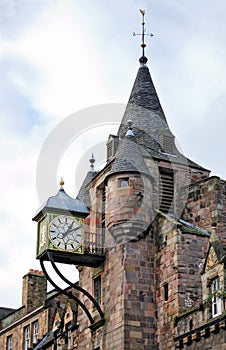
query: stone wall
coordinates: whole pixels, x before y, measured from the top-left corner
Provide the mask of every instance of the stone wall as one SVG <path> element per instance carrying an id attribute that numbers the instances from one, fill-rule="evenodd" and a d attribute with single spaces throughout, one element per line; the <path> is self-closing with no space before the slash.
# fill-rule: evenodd
<path id="1" fill-rule="evenodd" d="M 202 290 L 200 270 L 202 266 L 204 256 L 207 237 L 198 234 L 183 232 L 177 222 L 172 219 L 167 220 L 163 218 L 159 218 L 156 228 L 156 234 L 159 233 L 157 245 L 159 249 L 156 256 L 156 300 L 158 313 L 157 330 L 157 334 L 159 346 L 159 350 L 164 349 L 170 350 L 175 348 L 174 339 L 178 331 L 174 328 L 175 319 L 177 315 L 197 306 L 202 302 Z"/>
<path id="2" fill-rule="evenodd" d="M 78 320 L 79 327 L 76 333 L 74 342 L 76 346 L 75 349 L 84 350 L 91 350 L 99 347 L 103 350 L 116 350 L 123 349 L 124 337 L 124 308 L 123 291 L 124 269 L 123 263 L 124 255 L 124 246 L 115 246 L 107 251 L 105 263 L 103 268 L 97 268 L 79 267 L 80 277 L 80 286 L 87 290 L 90 294 L 94 295 L 93 285 L 93 281 L 97 274 L 101 273 L 101 283 L 102 287 L 101 300 L 101 307 L 104 313 L 105 318 L 105 322 L 104 326 L 94 331 L 89 328 L 90 324 L 86 315 L 79 307 Z M 96 321 L 98 321 L 99 316 L 91 301 L 80 293 L 80 297 L 92 314 Z"/>
<path id="3" fill-rule="evenodd" d="M 123 288 L 124 298 L 125 337 L 124 350 L 141 350 L 158 349 L 156 342 L 156 309 L 155 286 L 154 262 L 155 248 L 153 242 L 153 236 L 151 232 L 145 239 L 137 242 L 132 242 L 127 245 L 125 249 L 125 258 L 124 262 L 125 276 Z"/>
<path id="4" fill-rule="evenodd" d="M 206 179 L 202 181 L 196 183 L 190 186 L 189 194 L 187 203 L 185 207 L 184 214 L 184 219 L 188 221 L 193 224 L 208 230 L 211 230 L 212 224 L 217 224 L 217 232 L 225 244 L 226 242 L 226 237 L 225 233 L 226 223 L 226 182 L 222 180 L 218 177 L 214 176 Z"/>

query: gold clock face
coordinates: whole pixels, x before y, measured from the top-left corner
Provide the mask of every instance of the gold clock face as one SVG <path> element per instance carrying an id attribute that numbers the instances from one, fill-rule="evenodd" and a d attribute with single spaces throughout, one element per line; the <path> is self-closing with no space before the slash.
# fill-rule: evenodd
<path id="1" fill-rule="evenodd" d="M 70 251 L 72 251 L 82 244 L 82 223 L 76 220 L 76 219 L 69 216 L 59 216 L 57 217 L 56 217 L 50 222 L 49 227 L 49 236 L 50 240 L 55 247 L 61 250 Z"/>

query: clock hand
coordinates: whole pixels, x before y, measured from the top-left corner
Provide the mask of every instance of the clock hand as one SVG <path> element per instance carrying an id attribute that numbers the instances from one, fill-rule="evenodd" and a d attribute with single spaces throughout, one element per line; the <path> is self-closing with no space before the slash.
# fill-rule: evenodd
<path id="1" fill-rule="evenodd" d="M 67 234 L 71 232 L 76 231 L 82 227 L 80 226 L 78 226 L 78 227 L 67 230 Z"/>
<path id="2" fill-rule="evenodd" d="M 81 228 L 81 226 L 79 226 L 75 228 L 71 228 L 73 224 L 74 223 L 72 223 L 67 230 L 67 231 L 63 233 L 63 238 L 69 234 L 69 233 L 77 230 Z"/>
<path id="3" fill-rule="evenodd" d="M 74 223 L 73 221 L 68 227 L 66 231 L 64 232 L 62 232 L 62 237 L 63 235 L 62 239 L 63 238 L 69 233 L 69 229 L 70 231 Z"/>

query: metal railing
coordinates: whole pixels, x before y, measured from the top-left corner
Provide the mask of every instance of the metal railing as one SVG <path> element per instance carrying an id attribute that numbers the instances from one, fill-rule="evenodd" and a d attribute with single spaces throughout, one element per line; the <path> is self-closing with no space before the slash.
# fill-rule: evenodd
<path id="1" fill-rule="evenodd" d="M 104 237 L 103 233 L 99 233 L 85 232 L 84 237 L 83 245 L 83 249 L 84 253 L 86 253 L 98 255 L 103 255 L 104 253 Z"/>

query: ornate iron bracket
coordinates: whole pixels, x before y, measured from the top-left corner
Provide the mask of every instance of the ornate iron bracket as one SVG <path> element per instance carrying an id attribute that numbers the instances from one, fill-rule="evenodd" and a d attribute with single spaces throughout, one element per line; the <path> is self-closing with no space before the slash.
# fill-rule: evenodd
<path id="1" fill-rule="evenodd" d="M 48 258 L 51 263 L 52 266 L 57 274 L 67 285 L 73 289 L 75 289 L 87 296 L 89 299 L 94 305 L 99 314 L 100 318 L 97 322 L 96 322 L 87 308 L 81 301 L 81 300 L 71 293 L 69 293 L 56 284 L 49 275 L 45 267 L 43 258 L 42 260 L 41 258 L 40 261 L 41 267 L 47 279 L 52 285 L 53 287 L 61 293 L 66 295 L 68 297 L 75 300 L 75 301 L 83 310 L 86 314 L 91 324 L 90 327 L 92 330 L 99 327 L 103 325 L 104 323 L 104 314 L 99 305 L 93 296 L 88 292 L 80 286 L 75 283 L 71 283 L 60 271 L 56 265 L 52 256 L 51 252 L 48 252 Z M 96 328 L 95 325 L 98 324 Z"/>

